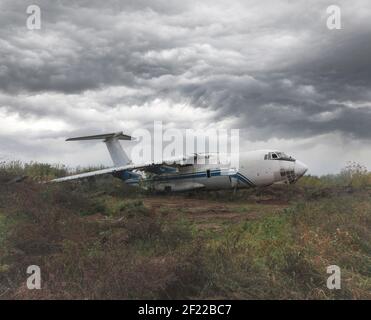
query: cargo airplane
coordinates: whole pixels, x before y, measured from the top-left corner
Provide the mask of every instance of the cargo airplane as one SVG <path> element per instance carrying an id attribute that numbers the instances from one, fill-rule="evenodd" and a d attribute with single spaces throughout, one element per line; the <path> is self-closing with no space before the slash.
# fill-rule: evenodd
<path id="1" fill-rule="evenodd" d="M 83 173 L 52 180 L 52 182 L 60 182 L 81 179 L 110 174 L 131 186 L 136 186 L 157 191 L 185 191 L 199 189 L 235 189 L 267 186 L 277 183 L 285 183 L 290 184 L 294 183 L 305 174 L 308 168 L 305 164 L 282 152 L 275 150 L 260 150 L 243 152 L 239 153 L 238 167 L 223 164 L 218 153 L 198 153 L 181 157 L 166 159 L 160 162 L 133 164 L 118 140 L 135 140 L 130 136 L 119 132 L 115 133 L 70 138 L 66 141 L 93 140 L 103 140 L 106 144 L 114 165 L 110 168 Z"/>

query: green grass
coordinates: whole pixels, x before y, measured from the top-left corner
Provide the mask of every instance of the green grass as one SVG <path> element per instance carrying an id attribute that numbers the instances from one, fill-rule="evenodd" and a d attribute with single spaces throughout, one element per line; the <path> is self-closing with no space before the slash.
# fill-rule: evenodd
<path id="1" fill-rule="evenodd" d="M 0 211 L 0 246 L 3 246 L 6 236 L 6 218 Z"/>
<path id="2" fill-rule="evenodd" d="M 357 199 L 350 197 L 339 201 L 328 199 L 313 203 L 300 203 L 292 205 L 282 215 L 271 214 L 258 221 L 246 222 L 239 224 L 220 237 L 212 239 L 208 244 L 208 262 L 213 285 L 205 295 L 209 296 L 216 292 L 227 298 L 279 298 L 318 299 L 345 298 L 370 297 L 371 259 L 369 247 L 362 242 L 369 242 L 370 238 L 364 240 L 364 229 L 358 230 L 364 222 L 370 227 L 370 202 L 363 198 Z M 333 264 L 340 265 L 346 280 L 341 291 L 331 291 L 326 289 L 326 267 Z"/>

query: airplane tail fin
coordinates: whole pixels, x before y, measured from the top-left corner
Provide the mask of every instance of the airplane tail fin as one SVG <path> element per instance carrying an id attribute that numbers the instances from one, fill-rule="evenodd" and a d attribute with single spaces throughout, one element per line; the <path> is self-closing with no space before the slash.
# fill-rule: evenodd
<path id="1" fill-rule="evenodd" d="M 112 133 L 95 135 L 87 136 L 76 137 L 67 139 L 66 141 L 94 140 L 103 140 L 106 144 L 108 150 L 115 166 L 123 166 L 128 164 L 131 162 L 130 159 L 120 144 L 119 140 L 135 140 L 134 138 L 128 135 L 123 134 L 123 132 L 118 132 L 116 133 Z"/>

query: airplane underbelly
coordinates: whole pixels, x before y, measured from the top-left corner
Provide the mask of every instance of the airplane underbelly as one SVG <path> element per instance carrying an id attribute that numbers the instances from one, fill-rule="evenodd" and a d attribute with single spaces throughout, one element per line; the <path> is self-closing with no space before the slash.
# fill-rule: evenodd
<path id="1" fill-rule="evenodd" d="M 197 189 L 204 188 L 204 184 L 197 183 L 190 181 L 176 181 L 172 182 L 170 181 L 168 182 L 159 182 L 154 184 L 154 189 L 157 191 L 188 191 Z"/>
<path id="2" fill-rule="evenodd" d="M 228 176 L 215 176 L 213 177 L 207 178 L 203 178 L 201 182 L 200 180 L 199 183 L 201 183 L 206 186 L 204 187 L 207 189 L 224 189 L 231 188 L 231 182 Z"/>
<path id="3" fill-rule="evenodd" d="M 232 182 L 230 178 L 227 174 L 223 174 L 220 169 L 213 169 L 209 170 L 206 170 L 189 173 L 182 175 L 169 177 L 165 179 L 159 181 L 155 181 L 153 185 L 154 189 L 160 191 L 184 191 L 198 189 L 202 188 L 207 189 L 226 189 L 232 187 Z"/>

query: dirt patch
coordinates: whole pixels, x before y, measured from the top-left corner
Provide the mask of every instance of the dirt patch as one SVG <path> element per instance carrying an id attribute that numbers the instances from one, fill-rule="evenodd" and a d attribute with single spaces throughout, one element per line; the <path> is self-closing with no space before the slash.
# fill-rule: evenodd
<path id="1" fill-rule="evenodd" d="M 169 219 L 174 218 L 184 217 L 196 224 L 200 224 L 200 229 L 205 229 L 209 228 L 215 230 L 220 230 L 223 223 L 236 223 L 247 220 L 253 220 L 261 218 L 267 214 L 273 213 L 282 210 L 289 205 L 287 201 L 271 199 L 263 200 L 257 204 L 248 204 L 246 207 L 246 202 L 235 202 L 222 204 L 216 201 L 201 199 L 193 199 L 188 197 L 178 196 L 168 196 L 166 197 L 149 197 L 143 200 L 145 205 L 157 214 L 165 214 Z M 263 208 L 260 204 L 264 204 Z"/>
<path id="2" fill-rule="evenodd" d="M 281 199 L 263 199 L 265 200 L 261 200 L 255 201 L 260 204 L 272 205 L 287 206 L 289 205 L 289 201 Z"/>

